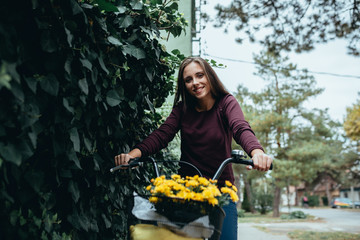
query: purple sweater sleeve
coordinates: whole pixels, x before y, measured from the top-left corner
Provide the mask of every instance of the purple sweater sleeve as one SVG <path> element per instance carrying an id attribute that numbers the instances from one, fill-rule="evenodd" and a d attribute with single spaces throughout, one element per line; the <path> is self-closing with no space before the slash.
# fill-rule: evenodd
<path id="1" fill-rule="evenodd" d="M 223 106 L 223 112 L 228 121 L 229 126 L 235 140 L 244 150 L 250 157 L 250 153 L 255 149 L 259 149 L 264 150 L 255 135 L 248 122 L 245 120 L 244 115 L 239 104 L 235 98 L 231 95 L 227 95 L 223 100 L 224 101 Z"/>
<path id="2" fill-rule="evenodd" d="M 167 146 L 170 141 L 174 138 L 180 127 L 181 109 L 181 103 L 172 109 L 172 111 L 166 120 L 159 128 L 154 131 L 146 138 L 142 142 L 138 144 L 134 147 L 140 149 L 142 156 L 148 156 L 156 153 Z"/>

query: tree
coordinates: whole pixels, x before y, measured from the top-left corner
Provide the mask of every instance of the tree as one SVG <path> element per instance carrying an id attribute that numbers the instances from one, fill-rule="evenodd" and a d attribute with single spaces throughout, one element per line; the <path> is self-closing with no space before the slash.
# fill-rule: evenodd
<path id="1" fill-rule="evenodd" d="M 276 164 L 275 169 L 272 173 L 275 187 L 273 206 L 274 216 L 279 216 L 279 207 L 280 203 L 281 189 L 289 184 L 293 184 L 300 180 L 295 176 L 300 176 L 301 168 L 301 162 L 295 161 L 289 161 L 288 151 L 298 145 L 294 141 L 294 130 L 303 122 L 299 119 L 305 111 L 301 106 L 307 99 L 320 93 L 322 90 L 315 87 L 315 81 L 313 77 L 308 75 L 306 70 L 299 71 L 294 64 L 287 63 L 288 59 L 277 57 L 271 53 L 263 53 L 259 56 L 255 56 L 255 60 L 258 64 L 258 74 L 264 81 L 268 83 L 260 93 L 251 93 L 245 88 L 239 87 L 236 96 L 243 108 L 245 102 L 248 109 L 246 111 L 251 113 L 247 117 L 262 144 L 267 152 L 271 154 L 275 157 Z M 308 170 L 314 169 L 309 166 Z"/>
<path id="2" fill-rule="evenodd" d="M 127 210 L 131 204 L 133 190 L 142 191 L 145 182 L 152 177 L 147 168 L 110 174 L 109 169 L 114 166 L 113 155 L 126 151 L 155 128 L 160 118 L 154 108 L 161 106 L 173 88 L 172 76 L 176 57 L 165 51 L 159 40 L 162 29 L 178 36 L 183 29 L 185 21 L 177 10 L 177 1 L 101 0 L 38 0 L 17 2 L 7 0 L 1 1 L 0 14 L 0 209 L 0 239 L 126 239 L 129 216 Z M 167 157 L 160 153 L 158 157 Z"/>
<path id="3" fill-rule="evenodd" d="M 241 43 L 247 37 L 253 42 L 257 41 L 266 47 L 268 51 L 278 53 L 284 50 L 289 51 L 294 50 L 298 52 L 308 51 L 313 49 L 316 43 L 323 43 L 336 39 L 345 39 L 348 43 L 348 53 L 356 56 L 360 56 L 360 38 L 359 34 L 360 22 L 360 0 L 348 1 L 341 0 L 329 1 L 325 0 L 315 1 L 306 0 L 306 1 L 295 0 L 283 1 L 274 1 L 262 0 L 258 1 L 244 0 L 233 0 L 229 6 L 218 5 L 216 22 L 215 26 L 220 27 L 227 26 L 229 19 L 236 22 L 236 30 L 240 32 L 240 36 L 236 40 Z"/>
<path id="4" fill-rule="evenodd" d="M 347 115 L 344 124 L 344 129 L 346 133 L 346 134 L 351 140 L 356 141 L 360 141 L 360 100 L 358 100 L 357 103 L 353 104 L 353 106 L 347 108 Z"/>
<path id="5" fill-rule="evenodd" d="M 348 150 L 344 158 L 347 159 L 348 165 L 348 169 L 350 177 L 348 177 L 344 180 L 347 182 L 347 185 L 355 184 L 360 182 L 360 167 L 359 169 L 360 163 L 360 99 L 351 107 L 347 108 L 347 114 L 343 126 L 347 137 L 349 137 L 355 144 L 349 143 Z"/>

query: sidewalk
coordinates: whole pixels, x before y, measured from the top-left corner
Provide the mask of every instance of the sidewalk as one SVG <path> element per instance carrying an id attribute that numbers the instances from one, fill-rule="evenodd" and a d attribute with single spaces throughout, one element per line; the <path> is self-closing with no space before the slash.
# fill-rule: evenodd
<path id="1" fill-rule="evenodd" d="M 256 227 L 257 225 L 260 229 L 264 224 L 248 223 L 239 223 L 238 226 L 238 240 L 290 240 L 290 238 L 286 235 L 287 233 L 282 232 L 276 233 L 272 232 L 268 232 L 260 230 Z M 265 227 L 267 227 L 267 226 L 263 226 Z"/>

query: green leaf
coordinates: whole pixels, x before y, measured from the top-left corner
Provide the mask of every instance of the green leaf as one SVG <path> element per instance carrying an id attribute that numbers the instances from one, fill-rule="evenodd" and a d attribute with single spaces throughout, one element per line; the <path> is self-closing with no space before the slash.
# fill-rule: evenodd
<path id="1" fill-rule="evenodd" d="M 18 210 L 15 210 L 11 211 L 11 212 L 9 216 L 10 222 L 12 226 L 16 226 L 16 223 L 18 218 L 21 213 L 20 211 L 20 214 Z"/>
<path id="2" fill-rule="evenodd" d="M 151 83 L 153 79 L 153 75 L 150 69 L 149 71 L 149 68 L 145 68 L 145 71 L 146 75 L 150 81 Z"/>
<path id="3" fill-rule="evenodd" d="M 108 12 L 117 12 L 119 11 L 118 8 L 111 3 L 105 0 L 94 0 L 95 3 L 98 4 L 98 5 L 100 9 L 105 11 Z"/>
<path id="4" fill-rule="evenodd" d="M 99 63 L 101 67 L 105 72 L 107 74 L 109 74 L 109 71 L 105 65 L 103 58 L 103 55 L 100 55 L 98 58 Z"/>
<path id="5" fill-rule="evenodd" d="M 77 128 L 73 127 L 75 128 L 70 129 L 69 134 L 70 134 L 70 138 L 73 143 L 74 150 L 77 152 L 80 152 L 80 140 L 79 135 L 77 129 Z"/>
<path id="6" fill-rule="evenodd" d="M 119 23 L 120 21 L 120 28 L 126 28 L 132 25 L 134 21 L 132 17 L 128 15 L 127 15 L 124 17 L 120 18 Z"/>
<path id="7" fill-rule="evenodd" d="M 80 162 L 77 156 L 75 151 L 70 151 L 68 154 L 69 159 L 72 160 L 79 169 L 82 169 L 82 166 L 81 168 Z"/>
<path id="8" fill-rule="evenodd" d="M 145 99 L 149 107 L 150 110 L 152 110 L 150 111 L 154 113 L 155 111 L 154 107 L 152 103 L 149 99 L 148 96 L 145 96 Z"/>
<path id="9" fill-rule="evenodd" d="M 178 10 L 178 3 L 177 2 L 173 2 L 169 7 L 169 8 L 174 10 Z"/>
<path id="10" fill-rule="evenodd" d="M 132 0 L 130 3 L 131 6 L 133 10 L 142 10 L 143 6 L 143 2 L 140 0 Z"/>
<path id="11" fill-rule="evenodd" d="M 126 54 L 128 54 L 134 57 L 139 60 L 140 59 L 144 59 L 146 57 L 145 52 L 141 49 L 134 46 L 135 45 L 128 44 L 123 47 L 123 52 Z"/>
<path id="12" fill-rule="evenodd" d="M 73 45 L 72 42 L 74 38 L 74 37 L 70 30 L 65 27 L 64 28 L 65 32 L 67 36 L 67 41 L 70 47 L 74 46 Z"/>
<path id="13" fill-rule="evenodd" d="M 0 142 L 0 154 L 3 158 L 5 160 L 9 162 L 11 162 L 17 165 L 18 166 L 20 166 L 22 159 L 21 153 L 15 146 L 11 144 L 5 145 L 4 144 Z"/>
<path id="14" fill-rule="evenodd" d="M 110 43 L 116 46 L 122 46 L 123 44 L 116 38 L 112 36 L 110 36 L 107 38 Z"/>
<path id="15" fill-rule="evenodd" d="M 77 183 L 71 180 L 70 181 L 68 187 L 68 191 L 70 192 L 75 203 L 77 203 L 80 197 L 80 193 Z"/>
<path id="16" fill-rule="evenodd" d="M 44 180 L 45 176 L 44 172 L 38 171 L 35 169 L 29 169 L 25 174 L 25 176 L 24 177 L 27 182 L 35 191 L 35 192 L 40 193 L 41 191 L 41 186 L 42 188 L 44 184 Z"/>
<path id="17" fill-rule="evenodd" d="M 0 90 L 2 85 L 3 86 L 4 86 L 9 89 L 11 88 L 10 82 L 11 80 L 11 76 L 6 72 L 6 68 L 5 64 L 2 64 L 0 70 Z"/>
<path id="18" fill-rule="evenodd" d="M 107 103 L 112 107 L 119 105 L 122 99 L 119 95 L 117 91 L 113 90 L 110 90 L 107 94 L 106 99 Z"/>
<path id="19" fill-rule="evenodd" d="M 82 8 L 80 7 L 77 1 L 69 1 L 70 3 L 73 15 L 76 15 L 83 12 Z"/>
<path id="20" fill-rule="evenodd" d="M 71 67 L 72 59 L 70 56 L 66 61 L 64 65 L 64 68 L 67 74 L 68 73 L 70 76 L 71 72 Z"/>
<path id="21" fill-rule="evenodd" d="M 34 132 L 29 132 L 28 134 L 29 138 L 31 141 L 33 147 L 35 150 L 37 143 L 37 134 Z"/>
<path id="22" fill-rule="evenodd" d="M 57 44 L 53 38 L 53 37 L 50 30 L 46 30 L 41 34 L 40 43 L 41 46 L 43 51 L 50 53 L 52 53 L 56 51 L 57 49 Z"/>
<path id="23" fill-rule="evenodd" d="M 12 91 L 13 95 L 17 98 L 22 102 L 26 101 L 25 100 L 25 97 L 23 89 L 19 84 L 15 82 L 16 83 L 12 84 Z"/>
<path id="24" fill-rule="evenodd" d="M 120 14 L 122 14 L 126 12 L 127 8 L 124 6 L 118 6 L 118 10 Z"/>
<path id="25" fill-rule="evenodd" d="M 130 108 L 134 109 L 134 111 L 137 107 L 137 106 L 136 102 L 132 101 L 130 101 L 129 104 Z"/>
<path id="26" fill-rule="evenodd" d="M 36 94 L 37 86 L 37 82 L 36 78 L 32 77 L 24 77 L 25 81 L 30 89 L 31 89 L 32 92 Z"/>
<path id="27" fill-rule="evenodd" d="M 105 214 L 102 213 L 101 215 L 105 223 L 105 227 L 108 228 L 110 228 L 112 224 L 111 225 L 111 221 L 107 218 Z"/>
<path id="28" fill-rule="evenodd" d="M 92 146 L 91 142 L 88 138 L 84 137 L 84 143 L 87 150 L 90 151 L 92 150 Z"/>
<path id="29" fill-rule="evenodd" d="M 52 223 L 50 218 L 48 214 L 46 214 L 44 221 L 45 229 L 49 234 L 52 228 Z"/>
<path id="30" fill-rule="evenodd" d="M 83 92 L 87 95 L 88 95 L 89 91 L 88 84 L 86 80 L 86 78 L 82 78 L 84 79 L 80 79 L 78 82 L 78 85 Z"/>
<path id="31" fill-rule="evenodd" d="M 92 66 L 91 62 L 87 59 L 80 59 L 80 61 L 84 67 L 90 70 L 91 71 L 92 70 Z"/>
<path id="32" fill-rule="evenodd" d="M 51 74 L 49 74 L 49 75 L 45 77 L 43 76 L 39 78 L 41 88 L 46 92 L 50 94 L 50 95 L 57 96 L 59 89 L 59 83 L 56 78 L 55 75 Z"/>
<path id="33" fill-rule="evenodd" d="M 70 105 L 67 99 L 65 98 L 63 98 L 63 105 L 70 113 L 74 114 L 74 108 L 71 106 Z"/>

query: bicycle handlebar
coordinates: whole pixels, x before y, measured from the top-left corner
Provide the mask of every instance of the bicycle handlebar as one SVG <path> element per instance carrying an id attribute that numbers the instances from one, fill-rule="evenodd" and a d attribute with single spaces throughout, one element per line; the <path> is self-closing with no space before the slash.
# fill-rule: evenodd
<path id="1" fill-rule="evenodd" d="M 231 157 L 223 161 L 216 172 L 213 178 L 211 179 L 215 180 L 219 180 L 218 179 L 221 175 L 225 167 L 230 163 L 232 163 L 241 164 L 254 166 L 253 161 L 251 160 L 245 159 L 246 157 L 245 153 L 243 151 L 239 150 L 232 150 Z M 148 162 L 149 158 L 150 159 L 154 167 L 155 173 L 158 178 L 160 176 L 157 164 L 153 157 L 148 157 L 146 158 L 135 158 L 130 160 L 129 164 L 119 165 L 110 169 L 111 174 L 117 170 L 124 168 L 131 168 L 139 166 L 144 162 Z M 273 164 L 271 164 L 270 169 L 271 171 L 273 168 Z M 194 167 L 197 169 L 195 166 Z"/>
<path id="2" fill-rule="evenodd" d="M 129 164 L 127 164 L 119 165 L 110 169 L 110 172 L 115 172 L 117 170 L 124 168 L 131 168 L 139 166 L 144 162 L 146 162 L 150 159 L 151 160 L 155 170 L 156 176 L 159 176 L 159 171 L 155 159 L 151 157 L 146 157 L 148 158 L 136 158 L 130 159 Z"/>
<path id="3" fill-rule="evenodd" d="M 232 150 L 231 156 L 233 157 L 224 160 L 220 166 L 212 179 L 215 180 L 216 180 L 220 177 L 222 172 L 226 166 L 230 163 L 232 163 L 248 165 L 254 166 L 254 164 L 252 160 L 249 160 L 245 159 L 246 157 L 245 153 L 243 151 L 239 150 Z M 271 164 L 269 170 L 272 170 L 273 168 L 273 164 Z"/>

